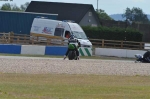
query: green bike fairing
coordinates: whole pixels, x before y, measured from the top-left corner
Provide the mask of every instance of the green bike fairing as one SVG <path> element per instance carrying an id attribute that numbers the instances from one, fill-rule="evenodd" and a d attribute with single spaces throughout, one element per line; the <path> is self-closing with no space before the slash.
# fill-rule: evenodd
<path id="1" fill-rule="evenodd" d="M 70 49 L 75 49 L 75 46 L 73 44 L 69 44 L 68 47 Z"/>

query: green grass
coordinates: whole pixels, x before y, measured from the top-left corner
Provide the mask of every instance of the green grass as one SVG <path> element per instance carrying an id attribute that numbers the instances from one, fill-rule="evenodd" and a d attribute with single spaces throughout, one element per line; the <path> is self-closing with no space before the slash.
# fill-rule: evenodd
<path id="1" fill-rule="evenodd" d="M 98 59 L 111 60 L 136 60 L 133 58 L 125 58 L 113 57 L 99 56 L 80 56 L 81 59 Z M 19 54 L 6 54 L 0 53 L 0 56 L 18 56 L 31 57 L 38 57 L 51 58 L 63 58 L 63 56 L 59 56 L 47 55 L 31 55 L 23 54 L 25 55 Z"/>
<path id="2" fill-rule="evenodd" d="M 148 76 L 113 76 L 93 75 L 81 75 L 53 74 L 5 74 L 1 73 L 0 76 L 0 99 L 150 99 L 150 77 Z"/>

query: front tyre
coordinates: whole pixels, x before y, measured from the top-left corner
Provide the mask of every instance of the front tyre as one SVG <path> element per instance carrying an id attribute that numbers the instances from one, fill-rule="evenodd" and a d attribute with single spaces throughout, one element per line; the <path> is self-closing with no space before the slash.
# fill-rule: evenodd
<path id="1" fill-rule="evenodd" d="M 69 51 L 68 58 L 69 60 L 73 60 L 74 58 L 74 52 L 73 51 Z"/>

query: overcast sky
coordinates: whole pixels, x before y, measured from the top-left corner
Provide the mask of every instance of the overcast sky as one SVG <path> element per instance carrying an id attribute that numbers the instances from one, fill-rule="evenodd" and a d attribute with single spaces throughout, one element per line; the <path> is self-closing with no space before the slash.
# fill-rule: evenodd
<path id="1" fill-rule="evenodd" d="M 128 7 L 130 8 L 137 7 L 141 8 L 145 14 L 150 14 L 150 0 L 98 0 L 99 1 L 98 4 L 98 8 L 101 9 L 105 10 L 106 13 L 110 15 L 111 14 L 118 14 L 122 13 L 120 14 L 124 13 L 125 9 Z M 38 1 L 42 1 L 55 2 L 59 2 L 74 3 L 92 4 L 96 10 L 97 8 L 97 0 L 13 0 L 14 1 L 6 0 L 0 0 L 0 6 L 2 6 L 2 4 L 6 3 L 17 4 L 19 6 L 22 4 L 26 3 L 24 2 Z"/>

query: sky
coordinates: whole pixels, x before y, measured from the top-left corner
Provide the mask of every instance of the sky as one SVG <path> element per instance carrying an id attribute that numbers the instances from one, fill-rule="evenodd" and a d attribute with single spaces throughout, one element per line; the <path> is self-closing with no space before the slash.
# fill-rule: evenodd
<path id="1" fill-rule="evenodd" d="M 149 7 L 150 3 L 150 0 L 98 0 L 98 9 L 103 9 L 108 15 L 115 14 L 121 14 L 125 12 L 125 10 L 127 7 L 132 9 L 134 7 L 138 7 L 142 9 L 145 14 L 150 14 L 150 5 Z M 0 0 L 0 6 L 2 6 L 2 4 L 7 3 L 16 4 L 18 6 L 27 2 L 36 1 L 41 1 L 54 2 L 58 2 L 73 3 L 91 4 L 92 4 L 95 9 L 97 9 L 97 0 L 12 0 L 14 1 L 6 0 Z"/>

